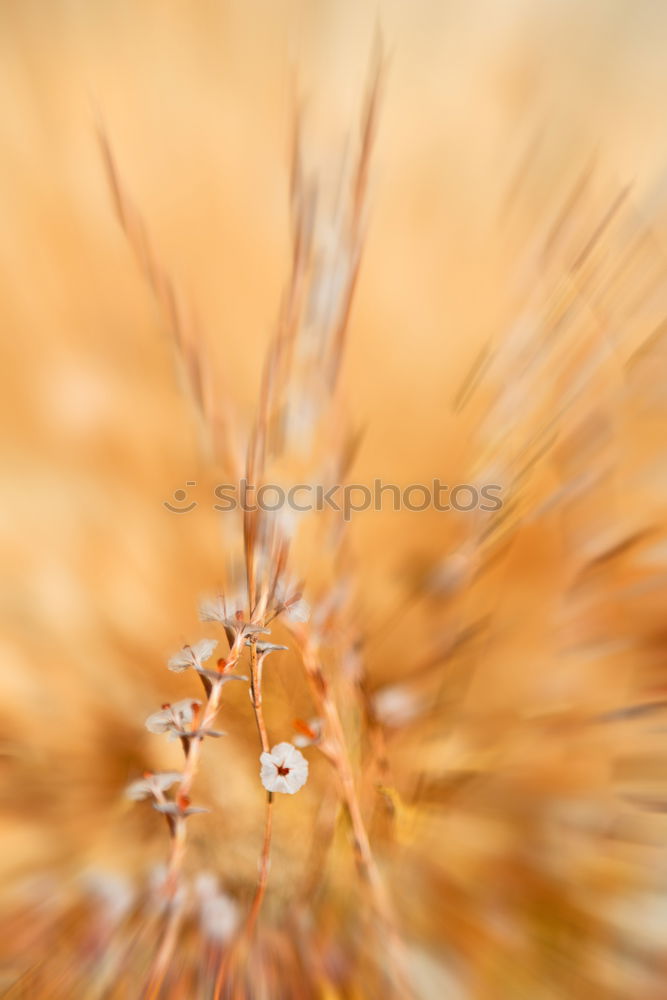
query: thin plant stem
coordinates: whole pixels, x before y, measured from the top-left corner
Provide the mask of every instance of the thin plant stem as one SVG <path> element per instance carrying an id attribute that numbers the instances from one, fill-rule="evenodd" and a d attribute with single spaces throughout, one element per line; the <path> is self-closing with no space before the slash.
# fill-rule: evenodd
<path id="1" fill-rule="evenodd" d="M 272 792 L 268 791 L 266 804 L 264 837 L 260 860 L 258 881 L 254 898 L 246 925 L 246 933 L 249 939 L 252 936 L 265 894 L 268 878 L 272 832 L 273 798 Z M 262 708 L 262 674 L 263 656 L 257 654 L 256 642 L 253 637 L 250 646 L 250 656 L 251 696 L 262 752 L 270 752 L 269 740 Z"/>
<path id="2" fill-rule="evenodd" d="M 146 1000 L 152 1000 L 158 993 L 175 946 L 180 918 L 179 907 L 175 905 L 176 895 L 182 871 L 187 841 L 186 817 L 177 815 L 170 825 L 171 838 L 165 883 L 168 911 L 168 917 L 161 944 L 152 965 L 145 994 Z M 176 794 L 176 801 L 181 804 L 189 799 L 191 788 L 198 769 L 205 730 L 212 724 L 219 710 L 223 684 L 213 682 L 198 727 L 203 733 L 187 740 L 183 772 Z M 243 646 L 243 635 L 239 632 L 225 661 L 224 670 L 228 671 L 234 667 L 240 658 Z"/>
<path id="3" fill-rule="evenodd" d="M 413 994 L 407 977 L 404 946 L 399 933 L 391 901 L 374 857 L 363 817 L 344 731 L 339 712 L 322 669 L 318 649 L 305 628 L 295 625 L 290 629 L 297 638 L 306 674 L 326 727 L 327 756 L 338 774 L 344 803 L 352 830 L 356 864 L 361 877 L 371 890 L 374 907 L 388 934 L 391 942 L 389 953 L 402 998 L 411 998 Z"/>
<path id="4" fill-rule="evenodd" d="M 267 791 L 263 843 L 259 863 L 259 873 L 254 897 L 243 930 L 242 938 L 248 945 L 252 940 L 267 888 L 269 872 L 273 822 L 273 793 Z M 263 655 L 258 655 L 255 636 L 250 636 L 250 694 L 262 752 L 269 752 L 269 740 L 262 707 L 262 673 Z M 228 972 L 230 953 L 220 963 L 214 991 L 214 1000 L 220 1000 Z"/>
<path id="5" fill-rule="evenodd" d="M 159 994 L 175 947 L 183 909 L 172 901 L 169 908 L 169 915 L 160 947 L 152 966 L 149 982 L 144 993 L 145 1000 L 154 1000 Z"/>

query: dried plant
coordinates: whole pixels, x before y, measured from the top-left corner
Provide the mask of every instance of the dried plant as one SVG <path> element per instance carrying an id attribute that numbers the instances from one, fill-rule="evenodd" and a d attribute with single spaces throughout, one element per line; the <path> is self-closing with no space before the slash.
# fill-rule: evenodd
<path id="1" fill-rule="evenodd" d="M 388 95 L 380 45 L 374 55 L 359 127 L 331 152 L 305 139 L 314 112 L 293 104 L 287 252 L 266 183 L 279 171 L 271 141 L 252 142 L 283 110 L 275 84 L 282 41 L 227 61 L 226 38 L 255 35 L 258 6 L 202 6 L 127 5 L 139 25 L 137 53 L 98 4 L 79 32 L 108 24 L 112 43 L 93 48 L 116 82 L 97 126 L 100 147 L 71 184 L 71 161 L 59 162 L 63 86 L 79 95 L 77 40 L 56 31 L 54 70 L 32 5 L 2 21 L 21 23 L 40 60 L 7 59 L 0 70 L 8 94 L 25 73 L 23 102 L 0 128 L 17 189 L 24 150 L 43 135 L 41 174 L 23 189 L 21 228 L 9 203 L 4 263 L 10 371 L 4 405 L 7 426 L 24 421 L 7 488 L 10 632 L 3 653 L 5 703 L 0 764 L 10 779 L 0 844 L 17 869 L 6 873 L 0 921 L 1 993 L 26 1000 L 376 1000 L 662 1000 L 664 991 L 665 731 L 664 632 L 665 216 L 662 178 L 624 178 L 655 121 L 635 122 L 663 68 L 632 47 L 650 34 L 610 4 L 602 20 L 619 29 L 603 39 L 596 6 L 488 5 L 488 21 L 466 13 L 384 10 L 401 47 Z M 266 484 L 344 484 L 358 461 L 396 468 L 398 482 L 435 469 L 472 485 L 501 484 L 502 509 L 347 520 L 341 513 L 256 510 L 179 519 L 161 506 L 168 478 L 196 465 L 202 490 L 215 480 L 251 482 L 250 501 Z M 137 93 L 170 108 L 170 128 L 156 153 L 141 131 L 138 175 L 126 134 Z M 265 351 L 257 290 L 270 288 L 275 258 L 286 281 Z M 159 340 L 144 334 L 163 325 L 199 432 L 199 456 Z M 313 26 L 352 40 L 346 5 L 313 6 Z M 604 54 L 618 70 L 634 57 L 637 77 L 594 97 Z M 368 198 L 381 105 L 388 178 Z M 532 92 L 543 71 L 573 118 L 570 123 Z M 173 204 L 186 155 L 185 188 L 209 169 L 217 198 L 187 192 Z M 185 24 L 195 26 L 197 73 L 180 73 Z M 191 210 L 202 214 L 171 241 L 159 224 Z M 269 37 L 285 12 L 263 6 L 257 38 Z M 145 182 L 171 154 L 176 162 L 164 186 Z M 209 304 L 226 329 L 214 339 L 206 295 L 223 273 Z M 520 12 L 521 40 L 495 29 Z M 547 67 L 565 49 L 572 57 L 551 80 Z M 117 67 L 142 64 L 123 91 Z M 590 133 L 605 137 L 595 158 L 585 159 Z M 210 214 L 226 253 L 200 222 Z M 40 119 L 29 115 L 34 91 L 43 95 Z"/>
<path id="2" fill-rule="evenodd" d="M 186 646 L 168 661 L 171 671 L 194 670 L 203 684 L 206 702 L 189 698 L 176 704 L 165 704 L 146 721 L 148 730 L 180 740 L 185 758 L 182 773 L 149 773 L 127 786 L 130 798 L 150 797 L 154 808 L 165 816 L 171 843 L 164 885 L 167 907 L 161 941 L 150 970 L 145 995 L 151 999 L 159 995 L 173 960 L 183 911 L 181 887 L 189 817 L 204 810 L 191 804 L 191 792 L 205 738 L 225 736 L 212 728 L 222 710 L 225 684 L 231 680 L 247 681 L 259 739 L 260 778 L 267 792 L 264 833 L 256 891 L 248 912 L 215 975 L 215 997 L 237 995 L 232 968 L 251 945 L 268 884 L 275 792 L 293 794 L 307 781 L 308 762 L 294 744 L 282 740 L 272 747 L 263 712 L 262 676 L 268 654 L 288 648 L 263 639 L 281 618 L 294 638 L 317 711 L 316 732 L 301 722 L 300 744 L 316 746 L 332 765 L 349 819 L 358 869 L 380 927 L 391 936 L 386 988 L 404 998 L 412 995 L 393 907 L 371 849 L 341 716 L 320 659 L 320 647 L 338 612 L 323 599 L 316 606 L 317 625 L 308 625 L 309 607 L 289 582 L 294 572 L 289 553 L 295 530 L 280 517 L 258 507 L 244 511 L 242 527 L 246 594 L 241 597 L 221 595 L 201 607 L 201 619 L 221 626 L 229 648 L 213 670 L 206 666 L 219 642 L 207 638 Z M 268 466 L 303 448 L 303 429 L 311 435 L 330 423 L 349 316 L 362 250 L 369 162 L 375 132 L 383 66 L 378 43 L 360 131 L 356 160 L 345 167 L 332 210 L 323 209 L 319 199 L 324 192 L 316 177 L 305 173 L 299 115 L 295 116 L 291 192 L 292 216 L 292 269 L 274 337 L 266 361 L 257 416 L 247 450 L 245 481 L 257 492 L 266 480 Z M 183 321 L 172 282 L 156 259 L 143 220 L 125 189 L 106 132 L 100 127 L 100 143 L 119 221 L 167 318 L 199 413 L 214 437 L 224 431 L 216 421 L 211 400 L 220 394 L 212 389 L 203 347 Z M 234 672 L 247 649 L 249 677 Z M 340 473 L 345 459 L 339 446 L 334 468 Z M 230 442 L 217 453 L 231 455 Z"/>

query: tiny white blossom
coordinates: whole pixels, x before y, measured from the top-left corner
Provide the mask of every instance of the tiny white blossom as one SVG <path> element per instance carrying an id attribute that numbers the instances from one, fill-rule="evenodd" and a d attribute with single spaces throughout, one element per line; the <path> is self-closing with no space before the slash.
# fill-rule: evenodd
<path id="1" fill-rule="evenodd" d="M 294 622 L 303 623 L 307 622 L 310 616 L 311 611 L 310 606 L 306 600 L 301 597 L 299 600 L 287 606 L 285 613 L 290 620 Z"/>
<path id="2" fill-rule="evenodd" d="M 375 692 L 372 698 L 372 705 L 378 720 L 384 725 L 397 728 L 407 725 L 416 719 L 425 709 L 424 699 L 406 685 L 397 684 L 384 687 Z"/>
<path id="3" fill-rule="evenodd" d="M 99 869 L 90 868 L 82 874 L 82 880 L 87 891 L 98 903 L 105 918 L 112 926 L 118 924 L 129 910 L 135 899 L 136 893 L 132 884 L 126 877 L 116 873 Z"/>
<path id="4" fill-rule="evenodd" d="M 211 656 L 218 644 L 217 640 L 209 639 L 203 639 L 191 645 L 186 645 L 178 652 L 170 658 L 167 665 L 170 670 L 178 672 L 185 670 L 191 667 L 197 670 L 201 669 L 203 665 Z"/>
<path id="5" fill-rule="evenodd" d="M 307 723 L 302 720 L 296 720 L 295 725 L 298 730 L 295 735 L 293 740 L 296 747 L 304 747 L 319 744 L 322 738 L 323 724 L 321 718 L 310 718 Z"/>
<path id="6" fill-rule="evenodd" d="M 289 587 L 285 583 L 281 582 L 276 586 L 275 597 L 277 604 L 277 610 L 280 614 L 284 614 L 287 618 L 293 622 L 304 623 L 310 618 L 311 610 L 310 606 L 306 600 L 299 594 L 298 589 L 291 593 Z"/>
<path id="7" fill-rule="evenodd" d="M 240 608 L 233 610 L 226 602 L 224 597 L 219 597 L 202 601 L 199 608 L 200 620 L 204 622 L 217 622 L 223 625 L 226 629 L 230 629 L 238 633 L 241 632 L 245 635 L 264 633 L 269 635 L 269 630 L 264 629 L 261 625 L 247 622 L 243 618 L 243 614 Z"/>
<path id="8" fill-rule="evenodd" d="M 232 937 L 239 923 L 239 911 L 236 902 L 228 895 L 219 889 L 217 878 L 212 874 L 205 872 L 196 877 L 195 888 L 199 903 L 199 914 L 202 930 L 205 936 L 214 941 L 226 942 Z"/>
<path id="9" fill-rule="evenodd" d="M 156 912 L 163 912 L 171 906 L 183 906 L 186 902 L 188 895 L 188 887 L 182 881 L 172 896 L 172 890 L 168 890 L 168 867 L 162 863 L 152 866 L 148 873 L 147 887 L 152 906 Z"/>
<path id="10" fill-rule="evenodd" d="M 132 800 L 138 801 L 151 796 L 157 797 L 157 794 L 162 793 L 168 789 L 174 783 L 181 780 L 183 774 L 176 772 L 163 772 L 159 773 L 148 773 L 143 778 L 135 780 L 128 785 L 125 790 L 125 795 Z"/>
<path id="11" fill-rule="evenodd" d="M 200 604 L 199 613 L 201 621 L 206 622 L 219 622 L 225 624 L 227 623 L 235 625 L 236 621 L 234 614 L 234 610 L 230 610 L 222 596 L 204 599 Z"/>
<path id="12" fill-rule="evenodd" d="M 198 700 L 189 698 L 173 704 L 167 704 L 159 711 L 154 713 L 147 719 L 145 724 L 148 731 L 156 734 L 169 733 L 171 738 L 176 738 L 193 720 L 195 716 L 195 706 L 200 707 L 202 703 Z"/>
<path id="13" fill-rule="evenodd" d="M 306 783 L 308 775 L 308 762 L 296 747 L 287 742 L 283 742 L 273 747 L 270 752 L 265 752 L 260 755 L 261 768 L 260 775 L 263 786 L 270 792 L 293 794 L 297 791 Z"/>

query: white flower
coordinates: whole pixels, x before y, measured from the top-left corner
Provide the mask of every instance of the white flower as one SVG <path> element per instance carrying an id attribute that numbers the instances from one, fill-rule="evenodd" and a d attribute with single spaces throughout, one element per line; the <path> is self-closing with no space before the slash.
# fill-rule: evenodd
<path id="1" fill-rule="evenodd" d="M 159 794 L 164 792 L 176 782 L 181 780 L 183 774 L 176 772 L 164 772 L 160 773 L 146 773 L 143 778 L 135 780 L 128 785 L 125 790 L 125 795 L 129 798 L 136 801 L 142 800 L 150 796 L 157 798 Z"/>
<path id="2" fill-rule="evenodd" d="M 310 606 L 306 600 L 302 598 L 298 590 L 291 591 L 289 586 L 281 581 L 276 587 L 275 592 L 275 597 L 278 613 L 283 614 L 291 621 L 301 623 L 305 622 L 309 619 L 311 612 Z"/>
<path id="3" fill-rule="evenodd" d="M 185 670 L 191 667 L 197 670 L 202 669 L 203 663 L 209 659 L 216 648 L 218 644 L 217 640 L 207 639 L 203 639 L 192 645 L 186 645 L 177 653 L 170 658 L 167 665 L 170 670 L 178 672 Z"/>
<path id="4" fill-rule="evenodd" d="M 217 878 L 213 875 L 205 872 L 198 876 L 195 883 L 195 888 L 199 903 L 199 913 L 202 930 L 205 936 L 214 941 L 226 942 L 232 937 L 239 923 L 239 913 L 237 904 L 232 898 L 219 889 Z"/>
<path id="5" fill-rule="evenodd" d="M 300 719 L 294 721 L 297 732 L 294 737 L 294 744 L 298 747 L 304 747 L 319 744 L 322 737 L 323 724 L 321 718 L 310 718 L 307 723 Z"/>
<path id="6" fill-rule="evenodd" d="M 282 742 L 273 747 L 270 752 L 265 752 L 260 755 L 261 768 L 260 775 L 263 786 L 270 792 L 279 792 L 289 794 L 293 794 L 305 784 L 308 776 L 308 762 L 296 747 L 287 742 Z"/>
<path id="7" fill-rule="evenodd" d="M 378 720 L 386 726 L 398 728 L 408 724 L 418 717 L 426 708 L 424 699 L 406 685 L 397 684 L 384 687 L 375 692 L 372 698 L 372 705 Z"/>
<path id="8" fill-rule="evenodd" d="M 285 613 L 290 620 L 294 622 L 301 623 L 307 622 L 310 616 L 311 612 L 310 606 L 306 600 L 301 598 L 295 602 L 287 606 Z"/>
<path id="9" fill-rule="evenodd" d="M 219 622 L 223 624 L 227 624 L 231 627 L 236 627 L 237 623 L 234 608 L 230 609 L 222 595 L 215 598 L 208 598 L 203 600 L 200 605 L 199 612 L 200 620 L 204 622 Z"/>
<path id="10" fill-rule="evenodd" d="M 148 731 L 155 734 L 168 733 L 172 739 L 177 738 L 194 719 L 196 712 L 202 703 L 196 699 L 187 698 L 172 705 L 168 704 L 164 705 L 160 711 L 154 713 L 147 719 L 145 724 Z"/>
<path id="11" fill-rule="evenodd" d="M 236 632 L 241 632 L 245 635 L 264 633 L 269 635 L 269 630 L 265 629 L 260 625 L 244 621 L 242 609 L 238 608 L 234 611 L 222 595 L 212 599 L 207 599 L 201 602 L 199 612 L 201 622 L 220 622 L 226 629 L 230 629 Z"/>
<path id="12" fill-rule="evenodd" d="M 112 925 L 117 925 L 129 910 L 135 898 L 135 889 L 127 878 L 117 873 L 94 868 L 90 868 L 81 875 L 85 889 L 98 903 L 105 918 Z"/>

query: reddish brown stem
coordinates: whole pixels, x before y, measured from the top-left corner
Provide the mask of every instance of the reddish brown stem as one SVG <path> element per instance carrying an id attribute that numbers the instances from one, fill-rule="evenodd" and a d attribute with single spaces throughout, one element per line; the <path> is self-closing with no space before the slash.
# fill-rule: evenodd
<path id="1" fill-rule="evenodd" d="M 145 994 L 146 1000 L 152 1000 L 157 996 L 173 953 L 180 919 L 180 910 L 174 903 L 182 871 L 187 842 L 186 817 L 176 815 L 173 821 L 165 887 L 168 909 L 168 918 L 161 945 L 152 965 Z M 197 772 L 200 759 L 203 736 L 194 736 L 189 739 L 182 776 L 174 799 L 178 802 L 189 799 L 192 785 Z M 219 710 L 223 685 L 213 683 L 198 726 L 203 731 L 211 726 Z M 225 670 L 233 669 L 240 657 L 243 647 L 243 634 L 239 631 L 225 663 Z"/>

